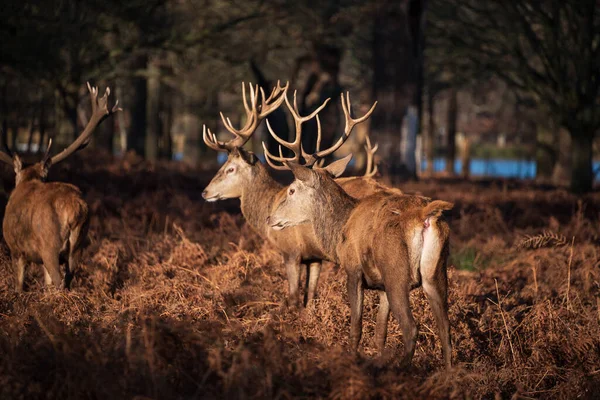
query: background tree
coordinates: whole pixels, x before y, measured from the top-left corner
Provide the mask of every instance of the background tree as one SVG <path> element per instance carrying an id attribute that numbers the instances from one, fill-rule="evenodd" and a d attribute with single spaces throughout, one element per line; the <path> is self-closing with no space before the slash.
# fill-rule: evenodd
<path id="1" fill-rule="evenodd" d="M 432 0 L 432 23 L 445 31 L 443 47 L 448 48 L 452 55 L 445 60 L 455 71 L 465 66 L 471 70 L 488 71 L 501 78 L 518 91 L 531 95 L 538 104 L 549 111 L 548 116 L 568 131 L 572 140 L 572 156 L 571 189 L 576 192 L 590 191 L 593 182 L 592 165 L 592 145 L 595 134 L 600 125 L 600 116 L 597 111 L 600 83 L 600 18 L 597 0 L 581 0 L 573 2 L 516 0 L 508 2 L 499 0 L 484 2 L 472 1 Z"/>

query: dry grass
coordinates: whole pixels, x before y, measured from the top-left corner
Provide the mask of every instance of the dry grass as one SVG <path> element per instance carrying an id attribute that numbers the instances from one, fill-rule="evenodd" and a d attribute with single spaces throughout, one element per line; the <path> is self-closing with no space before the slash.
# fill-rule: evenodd
<path id="1" fill-rule="evenodd" d="M 0 253 L 0 398 L 270 398 L 313 397 L 339 399 L 362 398 L 593 398 L 600 390 L 600 258 L 597 226 L 600 196 L 595 194 L 579 200 L 561 190 L 545 191 L 529 187 L 505 188 L 464 183 L 430 182 L 403 185 L 402 189 L 456 202 L 451 218 L 453 262 L 450 268 L 450 310 L 456 367 L 449 373 L 441 369 L 441 350 L 430 309 L 419 289 L 411 297 L 420 332 L 413 368 L 405 372 L 397 364 L 401 333 L 393 319 L 387 347 L 396 351 L 385 366 L 374 357 L 373 337 L 377 298 L 370 292 L 365 300 L 364 353 L 355 357 L 346 351 L 349 323 L 344 273 L 336 268 L 325 269 L 319 287 L 319 298 L 309 310 L 288 310 L 280 305 L 285 297 L 285 274 L 277 254 L 245 225 L 235 203 L 205 204 L 199 195 L 210 175 L 168 164 L 153 166 L 129 159 L 118 163 L 71 165 L 54 172 L 53 179 L 67 179 L 83 188 L 93 211 L 89 245 L 72 291 L 63 293 L 44 289 L 40 267 L 28 268 L 26 293 L 17 296 L 12 290 L 12 272 L 5 247 Z M 515 249 L 520 237 L 538 235 L 546 230 L 568 238 L 567 246 L 532 249 Z"/>

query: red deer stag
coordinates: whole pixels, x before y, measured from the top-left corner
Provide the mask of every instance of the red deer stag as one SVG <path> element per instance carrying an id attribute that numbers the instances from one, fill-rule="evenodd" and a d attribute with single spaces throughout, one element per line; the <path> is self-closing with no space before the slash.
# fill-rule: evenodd
<path id="1" fill-rule="evenodd" d="M 295 176 L 294 182 L 289 186 L 286 196 L 280 198 L 267 222 L 277 231 L 285 230 L 291 227 L 312 226 L 319 242 L 329 260 L 340 264 L 347 273 L 347 287 L 351 310 L 350 342 L 353 350 L 357 350 L 362 334 L 363 288 L 385 291 L 386 296 L 381 296 L 376 328 L 376 343 L 379 350 L 383 349 L 387 333 L 387 323 L 390 306 L 402 329 L 405 354 L 402 361 L 403 365 L 411 364 L 416 344 L 417 328 L 410 308 L 409 297 L 410 290 L 422 285 L 433 311 L 441 341 L 445 366 L 451 367 L 451 346 L 447 299 L 447 265 L 449 228 L 446 222 L 440 218 L 442 211 L 453 208 L 452 203 L 417 196 L 403 195 L 382 191 L 359 200 L 350 197 L 332 178 L 332 172 L 329 167 L 319 170 L 312 170 L 292 162 L 287 164 Z"/>
<path id="2" fill-rule="evenodd" d="M 262 120 L 284 101 L 294 118 L 296 131 L 295 142 L 299 148 L 303 123 L 315 117 L 325 106 L 329 99 L 308 116 L 300 117 L 296 104 L 293 108 L 287 98 L 287 85 L 282 88 L 279 84 L 267 99 L 261 89 L 262 105 L 258 108 L 258 90 L 253 90 L 250 85 L 250 106 L 246 102 L 245 87 L 243 86 L 244 105 L 247 116 L 246 126 L 240 130 L 234 129 L 229 120 L 220 114 L 227 130 L 235 135 L 234 139 L 224 143 L 219 141 L 208 129 L 204 129 L 204 142 L 215 151 L 228 151 L 228 158 L 203 192 L 203 197 L 208 201 L 236 198 L 240 199 L 242 214 L 254 230 L 273 244 L 283 255 L 289 287 L 289 303 L 296 306 L 299 302 L 300 264 L 309 264 L 305 304 L 314 298 L 323 256 L 311 227 L 299 227 L 283 233 L 271 230 L 265 222 L 273 204 L 286 193 L 285 187 L 273 179 L 266 168 L 252 152 L 246 151 L 242 147 L 250 138 Z M 349 136 L 354 126 L 368 118 L 376 105 L 364 117 L 357 119 L 348 118 L 344 135 L 331 148 L 306 155 L 313 163 L 336 151 Z"/>
<path id="3" fill-rule="evenodd" d="M 53 284 L 57 287 L 68 288 L 78 261 L 87 234 L 88 222 L 88 207 L 78 188 L 70 184 L 58 182 L 46 182 L 50 167 L 62 161 L 75 152 L 85 147 L 89 142 L 94 129 L 107 117 L 118 110 L 118 100 L 110 111 L 108 105 L 109 87 L 103 97 L 98 98 L 98 87 L 93 88 L 88 84 L 91 100 L 92 114 L 88 123 L 81 135 L 69 146 L 60 153 L 52 157 L 49 156 L 51 140 L 42 161 L 25 168 L 21 159 L 17 154 L 13 155 L 8 152 L 0 152 L 0 160 L 13 167 L 16 175 L 15 188 L 10 195 L 3 220 L 3 235 L 10 250 L 15 276 L 15 290 L 21 292 L 23 287 L 25 264 L 29 262 L 43 263 L 46 285 Z M 64 280 L 60 272 L 60 258 L 67 256 Z"/>

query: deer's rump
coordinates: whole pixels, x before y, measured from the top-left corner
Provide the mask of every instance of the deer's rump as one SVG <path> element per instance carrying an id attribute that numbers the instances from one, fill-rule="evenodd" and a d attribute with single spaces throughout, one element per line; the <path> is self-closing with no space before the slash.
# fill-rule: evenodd
<path id="1" fill-rule="evenodd" d="M 25 184 L 14 191 L 7 205 L 3 225 L 4 236 L 12 255 L 21 255 L 31 262 L 42 263 L 42 252 L 52 252 L 61 253 L 68 249 L 69 237 L 73 229 L 87 227 L 88 211 L 88 205 L 83 199 L 79 190 L 75 186 L 61 183 L 50 183 L 32 182 L 32 184 Z"/>
<path id="2" fill-rule="evenodd" d="M 447 232 L 447 224 L 443 221 L 432 221 L 434 227 L 426 231 L 423 212 L 432 201 L 428 198 L 410 195 L 397 195 L 387 192 L 381 192 L 365 198 L 357 205 L 344 227 L 343 234 L 344 240 L 337 246 L 337 253 L 341 263 L 348 268 L 361 268 L 367 287 L 381 290 L 385 289 L 385 281 L 392 279 L 405 281 L 412 287 L 419 286 L 421 279 L 420 262 L 423 251 L 432 248 L 424 246 L 443 236 L 440 232 Z"/>

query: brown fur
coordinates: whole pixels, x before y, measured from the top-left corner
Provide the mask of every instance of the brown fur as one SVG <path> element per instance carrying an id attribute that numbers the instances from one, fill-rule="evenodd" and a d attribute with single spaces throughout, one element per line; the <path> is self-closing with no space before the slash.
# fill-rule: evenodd
<path id="1" fill-rule="evenodd" d="M 395 188 L 391 188 L 370 177 L 362 176 L 353 176 L 334 179 L 350 196 L 358 199 L 369 196 L 380 191 L 389 191 L 398 194 L 402 194 L 402 190 Z"/>
<path id="2" fill-rule="evenodd" d="M 9 198 L 3 222 L 3 234 L 10 251 L 15 272 L 15 289 L 20 292 L 23 287 L 23 280 L 25 263 L 43 263 L 47 285 L 51 283 L 58 287 L 68 287 L 79 258 L 87 234 L 88 220 L 88 207 L 77 187 L 69 184 L 57 182 L 45 183 L 49 165 L 41 162 L 22 170 L 20 160 L 15 156 L 16 186 Z M 65 278 L 61 277 L 59 263 L 63 255 L 67 260 Z"/>
<path id="3" fill-rule="evenodd" d="M 274 207 L 271 219 L 273 226 L 278 228 L 293 227 L 304 222 L 313 226 L 328 259 L 338 263 L 346 270 L 348 278 L 347 286 L 351 310 L 351 347 L 356 350 L 362 336 L 362 305 L 364 288 L 384 290 L 387 296 L 383 297 L 377 319 L 376 342 L 381 351 L 385 343 L 390 306 L 402 328 L 405 353 L 402 364 L 409 365 L 415 350 L 417 330 L 410 308 L 409 299 L 409 290 L 422 285 L 431 305 L 438 327 L 446 366 L 451 367 L 451 354 L 450 333 L 447 310 L 447 277 L 446 270 L 449 230 L 447 223 L 439 218 L 443 210 L 451 209 L 453 204 L 442 201 L 433 201 L 422 196 L 400 195 L 387 191 L 382 191 L 358 200 L 351 197 L 336 183 L 326 171 L 312 171 L 297 165 L 291 165 L 296 179 L 290 187 L 294 192 Z"/>
<path id="4" fill-rule="evenodd" d="M 254 155 L 240 148 L 233 151 L 229 154 L 227 162 L 222 166 L 203 193 L 205 199 L 210 200 L 228 198 L 239 198 L 242 212 L 246 220 L 255 231 L 268 240 L 280 251 L 283 257 L 288 279 L 290 303 L 295 304 L 299 303 L 298 293 L 300 276 L 300 264 L 309 264 L 306 302 L 310 301 L 315 295 L 317 283 L 321 268 L 321 261 L 326 257 L 310 225 L 299 226 L 283 231 L 276 231 L 270 228 L 266 221 L 271 212 L 273 205 L 279 203 L 287 194 L 287 188 L 275 181 L 271 176 L 264 165 L 259 162 Z M 344 187 L 348 187 L 351 194 L 357 197 L 361 197 L 379 187 L 386 188 L 372 179 L 363 177 L 342 178 Z M 231 168 L 235 168 L 233 172 L 227 173 Z"/>
<path id="5" fill-rule="evenodd" d="M 92 113 L 82 133 L 65 149 L 55 156 L 50 157 L 51 139 L 42 161 L 24 169 L 19 155 L 12 157 L 7 153 L 0 151 L 0 161 L 13 166 L 16 175 L 15 188 L 11 194 L 6 208 L 3 224 L 3 235 L 10 250 L 15 273 L 15 289 L 22 292 L 23 286 L 25 262 L 43 263 L 46 285 L 53 284 L 57 287 L 68 288 L 74 271 L 77 267 L 81 250 L 87 236 L 88 222 L 88 208 L 79 191 L 75 186 L 63 183 L 45 183 L 51 165 L 58 163 L 87 146 L 96 127 L 109 116 L 120 110 L 117 100 L 112 108 L 108 107 L 109 88 L 107 87 L 104 95 L 98 99 L 98 87 L 92 87 L 88 82 Z M 60 256 L 67 256 L 64 281 L 60 273 Z"/>

